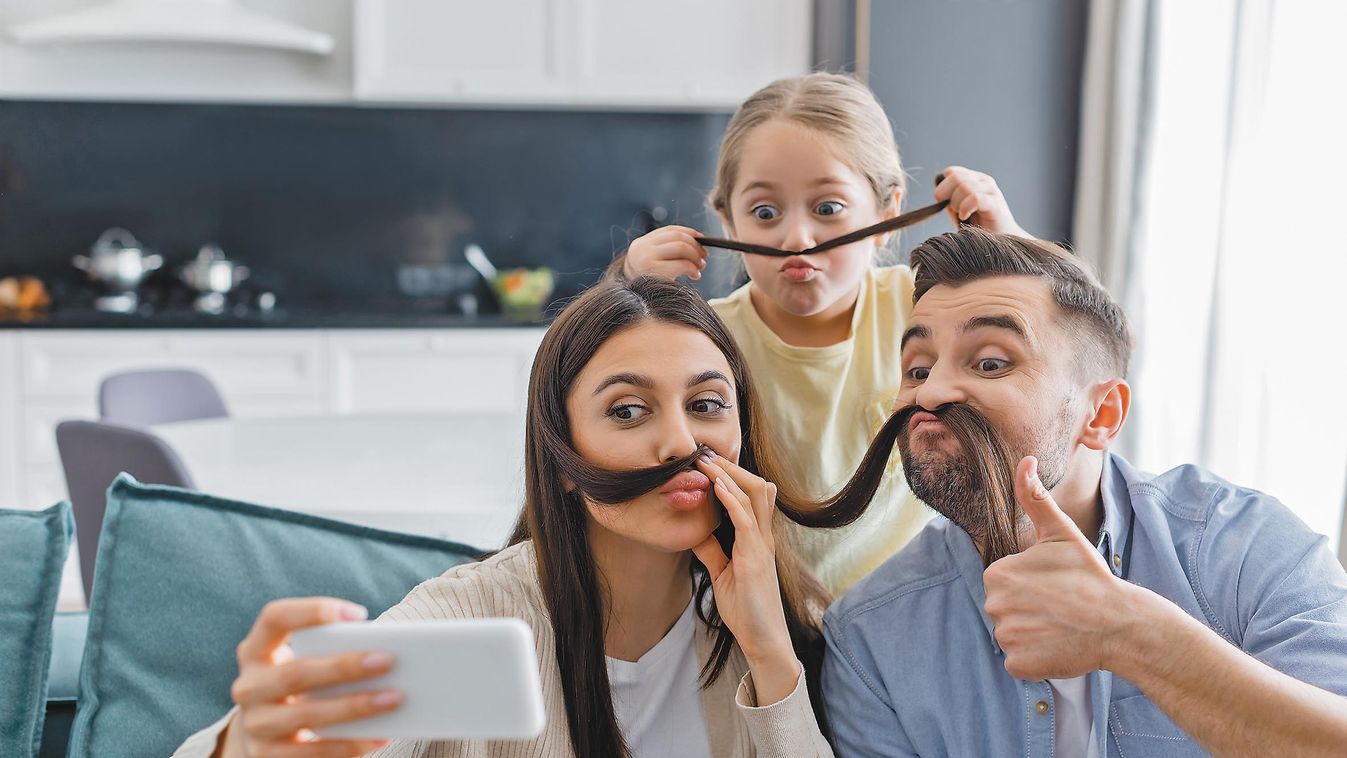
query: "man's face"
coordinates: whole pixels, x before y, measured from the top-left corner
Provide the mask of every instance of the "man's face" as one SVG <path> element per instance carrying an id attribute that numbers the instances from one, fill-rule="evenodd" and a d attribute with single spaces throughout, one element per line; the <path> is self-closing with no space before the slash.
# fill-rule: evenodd
<path id="1" fill-rule="evenodd" d="M 1012 456 L 1011 467 L 1027 454 L 1039 457 L 1039 476 L 1050 490 L 1063 478 L 1089 411 L 1075 357 L 1078 352 L 1045 279 L 1025 276 L 1004 276 L 978 280 L 955 287 L 941 285 L 932 288 L 917 302 L 902 342 L 902 381 L 897 408 L 918 407 L 898 436 L 904 468 L 914 494 L 979 539 L 987 498 L 970 479 L 969 452 L 932 411 L 953 404 L 965 405 L 980 414 L 1004 440 Z"/>

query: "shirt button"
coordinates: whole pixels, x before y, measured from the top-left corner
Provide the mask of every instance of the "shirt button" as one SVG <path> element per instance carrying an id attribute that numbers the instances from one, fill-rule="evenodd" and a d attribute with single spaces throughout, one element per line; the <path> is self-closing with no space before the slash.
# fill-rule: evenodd
<path id="1" fill-rule="evenodd" d="M 1117 554 L 1113 554 L 1113 563 L 1115 567 L 1120 568 L 1122 561 L 1121 556 Z"/>
<path id="2" fill-rule="evenodd" d="M 1035 706 L 1035 708 L 1038 714 L 1042 715 L 1047 713 L 1049 709 L 1049 704 L 1045 701 L 1038 701 Z"/>

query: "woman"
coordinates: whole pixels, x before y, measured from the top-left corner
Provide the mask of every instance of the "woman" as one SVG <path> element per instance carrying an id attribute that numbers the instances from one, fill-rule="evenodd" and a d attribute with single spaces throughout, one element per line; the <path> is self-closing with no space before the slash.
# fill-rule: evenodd
<path id="1" fill-rule="evenodd" d="M 774 472 L 744 361 L 724 326 L 695 291 L 674 283 L 644 278 L 593 287 L 564 311 L 546 334 L 534 363 L 527 414 L 525 507 L 510 547 L 479 563 L 461 566 L 422 584 L 383 616 L 384 621 L 517 616 L 533 627 L 549 724 L 532 742 L 317 740 L 308 729 L 396 709 L 398 692 L 366 693 L 322 700 L 303 697 L 309 689 L 381 675 L 394 663 L 373 652 L 291 661 L 284 641 L 294 629 L 360 616 L 360 610 L 331 598 L 291 599 L 269 604 L 239 647 L 240 673 L 231 691 L 238 706 L 227 718 L 185 742 L 178 756 L 356 756 L 380 748 L 378 756 L 832 755 L 820 728 L 817 672 L 822 650 L 818 622 L 829 596 L 772 537 L 772 515 L 778 501 Z"/>

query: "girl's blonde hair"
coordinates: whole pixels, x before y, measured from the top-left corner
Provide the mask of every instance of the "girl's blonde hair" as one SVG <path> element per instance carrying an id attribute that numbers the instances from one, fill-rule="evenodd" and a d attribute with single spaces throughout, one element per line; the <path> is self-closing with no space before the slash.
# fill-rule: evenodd
<path id="1" fill-rule="evenodd" d="M 713 209 L 726 219 L 730 219 L 729 201 L 737 178 L 739 159 L 748 135 L 758 126 L 774 119 L 789 120 L 828 136 L 835 142 L 843 160 L 869 181 L 882 209 L 892 200 L 895 191 L 905 190 L 905 177 L 891 123 L 871 90 L 851 76 L 819 72 L 800 77 L 777 80 L 751 95 L 733 115 L 723 136 L 717 161 L 715 185 L 707 198 Z"/>

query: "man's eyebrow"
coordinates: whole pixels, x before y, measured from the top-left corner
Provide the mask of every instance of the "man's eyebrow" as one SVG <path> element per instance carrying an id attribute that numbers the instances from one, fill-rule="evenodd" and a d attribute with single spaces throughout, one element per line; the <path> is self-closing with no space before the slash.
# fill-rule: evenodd
<path id="1" fill-rule="evenodd" d="M 969 319 L 961 327 L 960 332 L 964 334 L 982 328 L 996 328 L 1010 331 L 1016 335 L 1023 341 L 1028 342 L 1029 338 L 1026 330 L 1019 320 L 1009 315 L 992 315 L 988 316 L 977 316 Z"/>
<path id="2" fill-rule="evenodd" d="M 687 387 L 691 388 L 708 381 L 719 380 L 727 384 L 731 384 L 728 378 L 721 372 L 716 370 L 706 370 L 695 376 L 688 381 Z"/>
<path id="3" fill-rule="evenodd" d="M 605 389 L 615 384 L 629 384 L 648 389 L 653 389 L 653 384 L 647 377 L 632 373 L 621 373 L 612 375 L 601 381 L 592 394 L 597 395 Z"/>
<path id="4" fill-rule="evenodd" d="M 902 336 L 900 344 L 900 352 L 904 349 L 909 340 L 917 338 L 926 339 L 930 337 L 930 330 L 926 327 L 922 325 L 916 325 L 907 329 Z"/>

